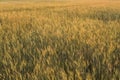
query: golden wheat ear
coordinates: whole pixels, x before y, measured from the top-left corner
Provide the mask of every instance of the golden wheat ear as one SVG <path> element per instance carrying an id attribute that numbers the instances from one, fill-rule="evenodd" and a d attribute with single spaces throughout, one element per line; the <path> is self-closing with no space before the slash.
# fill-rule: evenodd
<path id="1" fill-rule="evenodd" d="M 0 25 L 2 25 L 2 19 L 0 19 Z"/>

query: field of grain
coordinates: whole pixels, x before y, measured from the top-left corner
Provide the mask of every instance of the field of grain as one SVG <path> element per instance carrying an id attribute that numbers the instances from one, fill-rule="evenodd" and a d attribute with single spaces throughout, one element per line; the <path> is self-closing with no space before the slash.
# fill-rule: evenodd
<path id="1" fill-rule="evenodd" d="M 54 2 L 56 1 L 52 2 L 0 2 L 0 80 L 120 80 L 120 1 L 82 1 L 76 2 L 68 1 Z"/>

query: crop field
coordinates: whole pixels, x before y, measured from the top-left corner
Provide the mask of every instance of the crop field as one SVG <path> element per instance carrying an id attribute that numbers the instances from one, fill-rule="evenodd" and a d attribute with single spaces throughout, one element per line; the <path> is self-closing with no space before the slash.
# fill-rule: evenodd
<path id="1" fill-rule="evenodd" d="M 39 1 L 25 1 L 27 2 L 19 1 L 6 1 L 4 2 L 1 0 L 0 5 L 0 80 L 120 80 L 120 1 L 111 1 L 113 0 L 107 1 L 95 1 L 97 0 L 91 1 L 52 1 L 54 2 L 46 1 L 47 2 Z"/>

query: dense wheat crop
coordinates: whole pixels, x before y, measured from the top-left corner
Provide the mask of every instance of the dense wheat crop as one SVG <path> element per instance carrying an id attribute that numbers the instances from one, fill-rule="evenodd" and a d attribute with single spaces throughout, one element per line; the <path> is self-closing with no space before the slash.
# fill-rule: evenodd
<path id="1" fill-rule="evenodd" d="M 120 2 L 110 1 L 102 1 L 86 2 L 80 1 L 82 2 L 24 2 L 26 3 L 21 2 L 17 3 L 18 2 L 9 2 L 11 3 L 3 2 L 0 3 L 0 80 L 120 80 Z"/>

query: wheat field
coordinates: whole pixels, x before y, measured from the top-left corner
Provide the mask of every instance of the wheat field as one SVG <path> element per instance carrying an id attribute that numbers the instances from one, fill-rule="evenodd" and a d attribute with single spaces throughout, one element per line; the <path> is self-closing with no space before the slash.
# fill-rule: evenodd
<path id="1" fill-rule="evenodd" d="M 99 1 L 92 1 L 54 1 L 52 2 L 48 1 L 44 2 L 36 1 L 17 2 L 13 1 L 9 2 L 0 2 L 0 80 L 120 80 L 120 1 Z"/>

